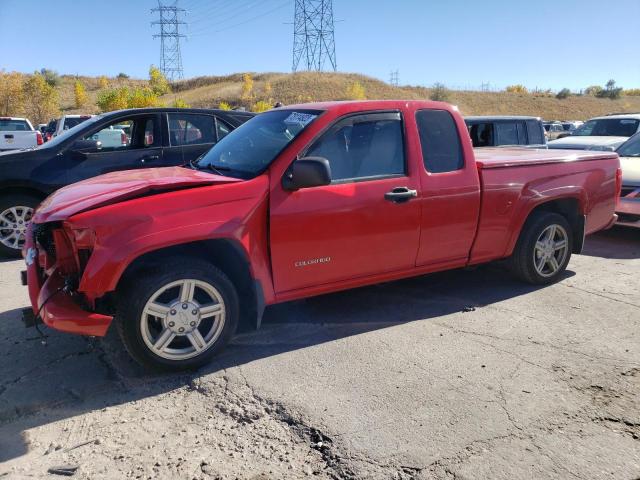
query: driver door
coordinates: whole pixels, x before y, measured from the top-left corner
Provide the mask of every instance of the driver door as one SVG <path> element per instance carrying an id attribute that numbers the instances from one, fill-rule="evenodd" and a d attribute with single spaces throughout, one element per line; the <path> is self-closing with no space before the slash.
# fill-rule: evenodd
<path id="1" fill-rule="evenodd" d="M 161 141 L 160 118 L 158 114 L 147 114 L 121 118 L 107 124 L 103 124 L 84 136 L 83 140 L 95 140 L 101 142 L 101 148 L 95 150 L 80 152 L 67 151 L 65 155 L 69 156 L 68 183 L 73 183 L 88 178 L 115 171 L 162 166 L 162 158 L 163 154 Z"/>

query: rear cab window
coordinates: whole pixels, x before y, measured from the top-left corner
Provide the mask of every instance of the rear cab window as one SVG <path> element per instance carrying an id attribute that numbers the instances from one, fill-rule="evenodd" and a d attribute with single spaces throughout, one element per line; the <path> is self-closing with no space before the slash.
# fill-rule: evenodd
<path id="1" fill-rule="evenodd" d="M 30 131 L 31 129 L 28 124 L 26 120 L 10 119 L 0 119 L 0 131 Z"/>
<path id="2" fill-rule="evenodd" d="M 458 130 L 454 118 L 447 110 L 421 110 L 416 113 L 416 119 L 420 140 L 424 165 L 427 171 L 431 173 L 444 173 L 464 169 L 464 156 Z"/>

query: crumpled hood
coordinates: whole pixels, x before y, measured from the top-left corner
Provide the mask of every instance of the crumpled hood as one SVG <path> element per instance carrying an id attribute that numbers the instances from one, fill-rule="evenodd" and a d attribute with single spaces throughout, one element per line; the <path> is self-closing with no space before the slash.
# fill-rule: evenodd
<path id="1" fill-rule="evenodd" d="M 614 150 L 628 140 L 628 137 L 614 136 L 570 136 L 548 142 L 548 148 L 555 149 L 575 149 L 612 151 Z"/>
<path id="2" fill-rule="evenodd" d="M 640 186 L 640 157 L 620 157 L 620 160 L 622 172 L 622 182 L 624 186 Z"/>
<path id="3" fill-rule="evenodd" d="M 141 196 L 151 192 L 158 193 L 191 187 L 238 182 L 242 180 L 190 169 L 182 167 L 164 167 L 114 172 L 91 178 L 65 187 L 57 191 L 44 200 L 35 212 L 33 219 L 33 223 L 41 223 L 64 220 L 75 214 L 110 204 Z"/>

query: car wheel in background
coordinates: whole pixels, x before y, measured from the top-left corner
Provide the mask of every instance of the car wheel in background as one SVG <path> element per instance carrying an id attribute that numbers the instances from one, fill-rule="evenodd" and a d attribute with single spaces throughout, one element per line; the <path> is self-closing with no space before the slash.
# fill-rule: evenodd
<path id="1" fill-rule="evenodd" d="M 30 195 L 22 194 L 8 194 L 0 197 L 0 256 L 17 258 L 20 257 L 22 248 L 26 238 L 26 230 L 35 209 L 40 202 L 38 198 Z"/>

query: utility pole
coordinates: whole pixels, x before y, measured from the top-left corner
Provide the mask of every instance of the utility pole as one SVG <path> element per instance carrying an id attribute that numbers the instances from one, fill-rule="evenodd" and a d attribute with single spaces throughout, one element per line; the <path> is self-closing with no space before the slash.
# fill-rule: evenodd
<path id="1" fill-rule="evenodd" d="M 334 35 L 334 22 L 332 0 L 295 0 L 293 59 L 292 71 L 304 70 L 315 71 L 323 71 L 327 61 L 333 72 L 337 70 Z"/>
<path id="2" fill-rule="evenodd" d="M 390 85 L 397 87 L 399 86 L 399 71 L 397 70 L 390 72 Z"/>
<path id="3" fill-rule="evenodd" d="M 158 7 L 151 10 L 154 13 L 159 13 L 159 20 L 152 22 L 152 25 L 159 25 L 160 29 L 160 34 L 153 34 L 153 38 L 160 38 L 161 43 L 160 64 L 160 69 L 167 79 L 171 81 L 183 78 L 183 69 L 180 45 L 180 39 L 185 37 L 180 31 L 180 26 L 186 25 L 186 22 L 180 20 L 178 16 L 186 11 L 176 5 L 178 0 L 175 0 L 171 5 L 165 4 L 162 0 L 158 0 Z"/>

